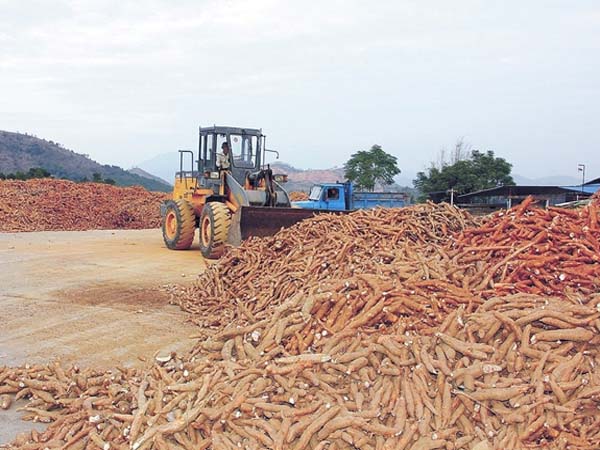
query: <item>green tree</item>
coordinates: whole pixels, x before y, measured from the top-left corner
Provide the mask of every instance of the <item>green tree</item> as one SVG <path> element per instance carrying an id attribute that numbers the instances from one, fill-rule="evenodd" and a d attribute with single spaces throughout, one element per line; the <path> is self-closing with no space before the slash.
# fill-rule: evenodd
<path id="1" fill-rule="evenodd" d="M 5 174 L 0 173 L 0 179 L 8 179 L 25 180 L 37 178 L 46 178 L 51 177 L 51 173 L 42 168 L 31 168 L 26 172 L 18 171 L 14 173 L 9 173 L 5 175 Z"/>
<path id="2" fill-rule="evenodd" d="M 495 156 L 493 151 L 481 152 L 473 149 L 468 157 L 457 160 L 451 164 L 443 162 L 438 166 L 432 164 L 427 172 L 418 172 L 417 177 L 413 182 L 414 186 L 421 192 L 420 200 L 424 200 L 432 193 L 439 192 L 445 201 L 449 199 L 448 190 L 454 189 L 455 195 L 459 195 L 475 191 L 503 185 L 515 185 L 511 175 L 512 165 L 504 159 Z"/>
<path id="3" fill-rule="evenodd" d="M 105 178 L 103 182 L 104 183 L 110 185 L 115 185 L 116 183 L 116 181 L 114 179 L 110 178 Z"/>
<path id="4" fill-rule="evenodd" d="M 102 176 L 100 173 L 96 172 L 95 171 L 92 175 L 92 182 L 99 183 L 103 182 L 102 181 Z"/>
<path id="5" fill-rule="evenodd" d="M 344 173 L 346 178 L 354 183 L 358 189 L 373 190 L 377 184 L 382 185 L 390 185 L 394 183 L 393 178 L 401 172 L 397 164 L 397 158 L 394 156 L 385 152 L 380 145 L 373 145 L 370 150 L 354 153 L 344 166 Z"/>
<path id="6" fill-rule="evenodd" d="M 42 168 L 37 167 L 35 168 L 30 168 L 28 172 L 27 173 L 27 177 L 31 179 L 32 178 L 46 178 L 51 177 L 51 173 L 46 170 Z"/>

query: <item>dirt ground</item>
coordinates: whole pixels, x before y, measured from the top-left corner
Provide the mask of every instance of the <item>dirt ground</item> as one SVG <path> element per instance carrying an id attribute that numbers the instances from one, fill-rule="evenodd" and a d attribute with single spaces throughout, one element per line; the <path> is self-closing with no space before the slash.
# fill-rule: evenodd
<path id="1" fill-rule="evenodd" d="M 56 359 L 85 366 L 113 367 L 117 365 L 143 365 L 142 358 L 152 358 L 156 352 L 185 351 L 193 342 L 189 337 L 196 329 L 185 321 L 186 316 L 176 307 L 168 304 L 168 296 L 159 288 L 167 284 L 192 282 L 206 267 L 197 245 L 188 251 L 170 251 L 165 247 L 159 230 L 97 230 L 76 232 L 0 233 L 0 366 L 11 366 L 29 363 L 41 363 Z M 14 408 L 6 412 L 0 411 L 0 444 L 14 438 L 17 432 L 30 429 L 32 425 L 18 420 L 18 414 Z"/>

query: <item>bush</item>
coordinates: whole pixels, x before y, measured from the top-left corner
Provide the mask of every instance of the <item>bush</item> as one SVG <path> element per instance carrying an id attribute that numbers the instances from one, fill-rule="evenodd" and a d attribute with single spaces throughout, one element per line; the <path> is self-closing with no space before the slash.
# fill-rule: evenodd
<path id="1" fill-rule="evenodd" d="M 42 168 L 31 168 L 26 172 L 18 171 L 15 173 L 10 173 L 6 174 L 0 173 L 0 179 L 5 180 L 23 180 L 45 178 L 50 178 L 52 177 L 51 173 L 46 170 Z"/>

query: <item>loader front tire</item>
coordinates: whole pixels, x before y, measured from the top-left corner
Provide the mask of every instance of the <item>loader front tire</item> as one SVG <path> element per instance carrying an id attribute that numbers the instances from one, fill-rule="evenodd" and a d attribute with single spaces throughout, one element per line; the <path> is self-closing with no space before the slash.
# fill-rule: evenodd
<path id="1" fill-rule="evenodd" d="M 220 257 L 222 254 L 226 243 L 231 222 L 231 214 L 228 208 L 225 204 L 218 202 L 208 202 L 203 208 L 199 223 L 200 247 L 202 253 L 204 257 L 214 259 Z"/>
<path id="2" fill-rule="evenodd" d="M 182 250 L 189 249 L 194 240 L 195 228 L 195 215 L 194 210 L 190 203 L 183 199 L 176 200 L 167 200 L 165 207 L 165 216 L 163 217 L 162 228 L 164 242 L 169 249 L 178 250 Z"/>

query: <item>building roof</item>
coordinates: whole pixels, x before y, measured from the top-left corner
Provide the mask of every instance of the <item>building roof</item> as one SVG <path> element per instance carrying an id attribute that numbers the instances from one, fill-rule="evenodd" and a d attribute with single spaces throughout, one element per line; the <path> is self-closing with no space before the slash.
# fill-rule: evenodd
<path id="1" fill-rule="evenodd" d="M 580 192 L 591 194 L 593 194 L 600 190 L 600 183 L 595 184 L 589 183 L 583 184 L 585 185 L 563 186 L 563 187 L 570 190 Z"/>
<path id="2" fill-rule="evenodd" d="M 583 184 L 586 185 L 591 185 L 595 184 L 600 185 L 600 178 L 596 178 Z"/>
<path id="3" fill-rule="evenodd" d="M 513 195 L 522 196 L 527 195 L 546 194 L 548 195 L 565 193 L 566 192 L 571 193 L 575 190 L 568 187 L 550 186 L 502 186 L 493 188 L 477 191 L 461 195 L 456 198 L 462 200 L 478 196 L 490 197 L 497 196 L 508 196 Z M 584 195 L 590 195 L 594 192 L 588 192 L 584 189 Z M 579 186 L 579 191 L 581 191 L 581 186 Z"/>

